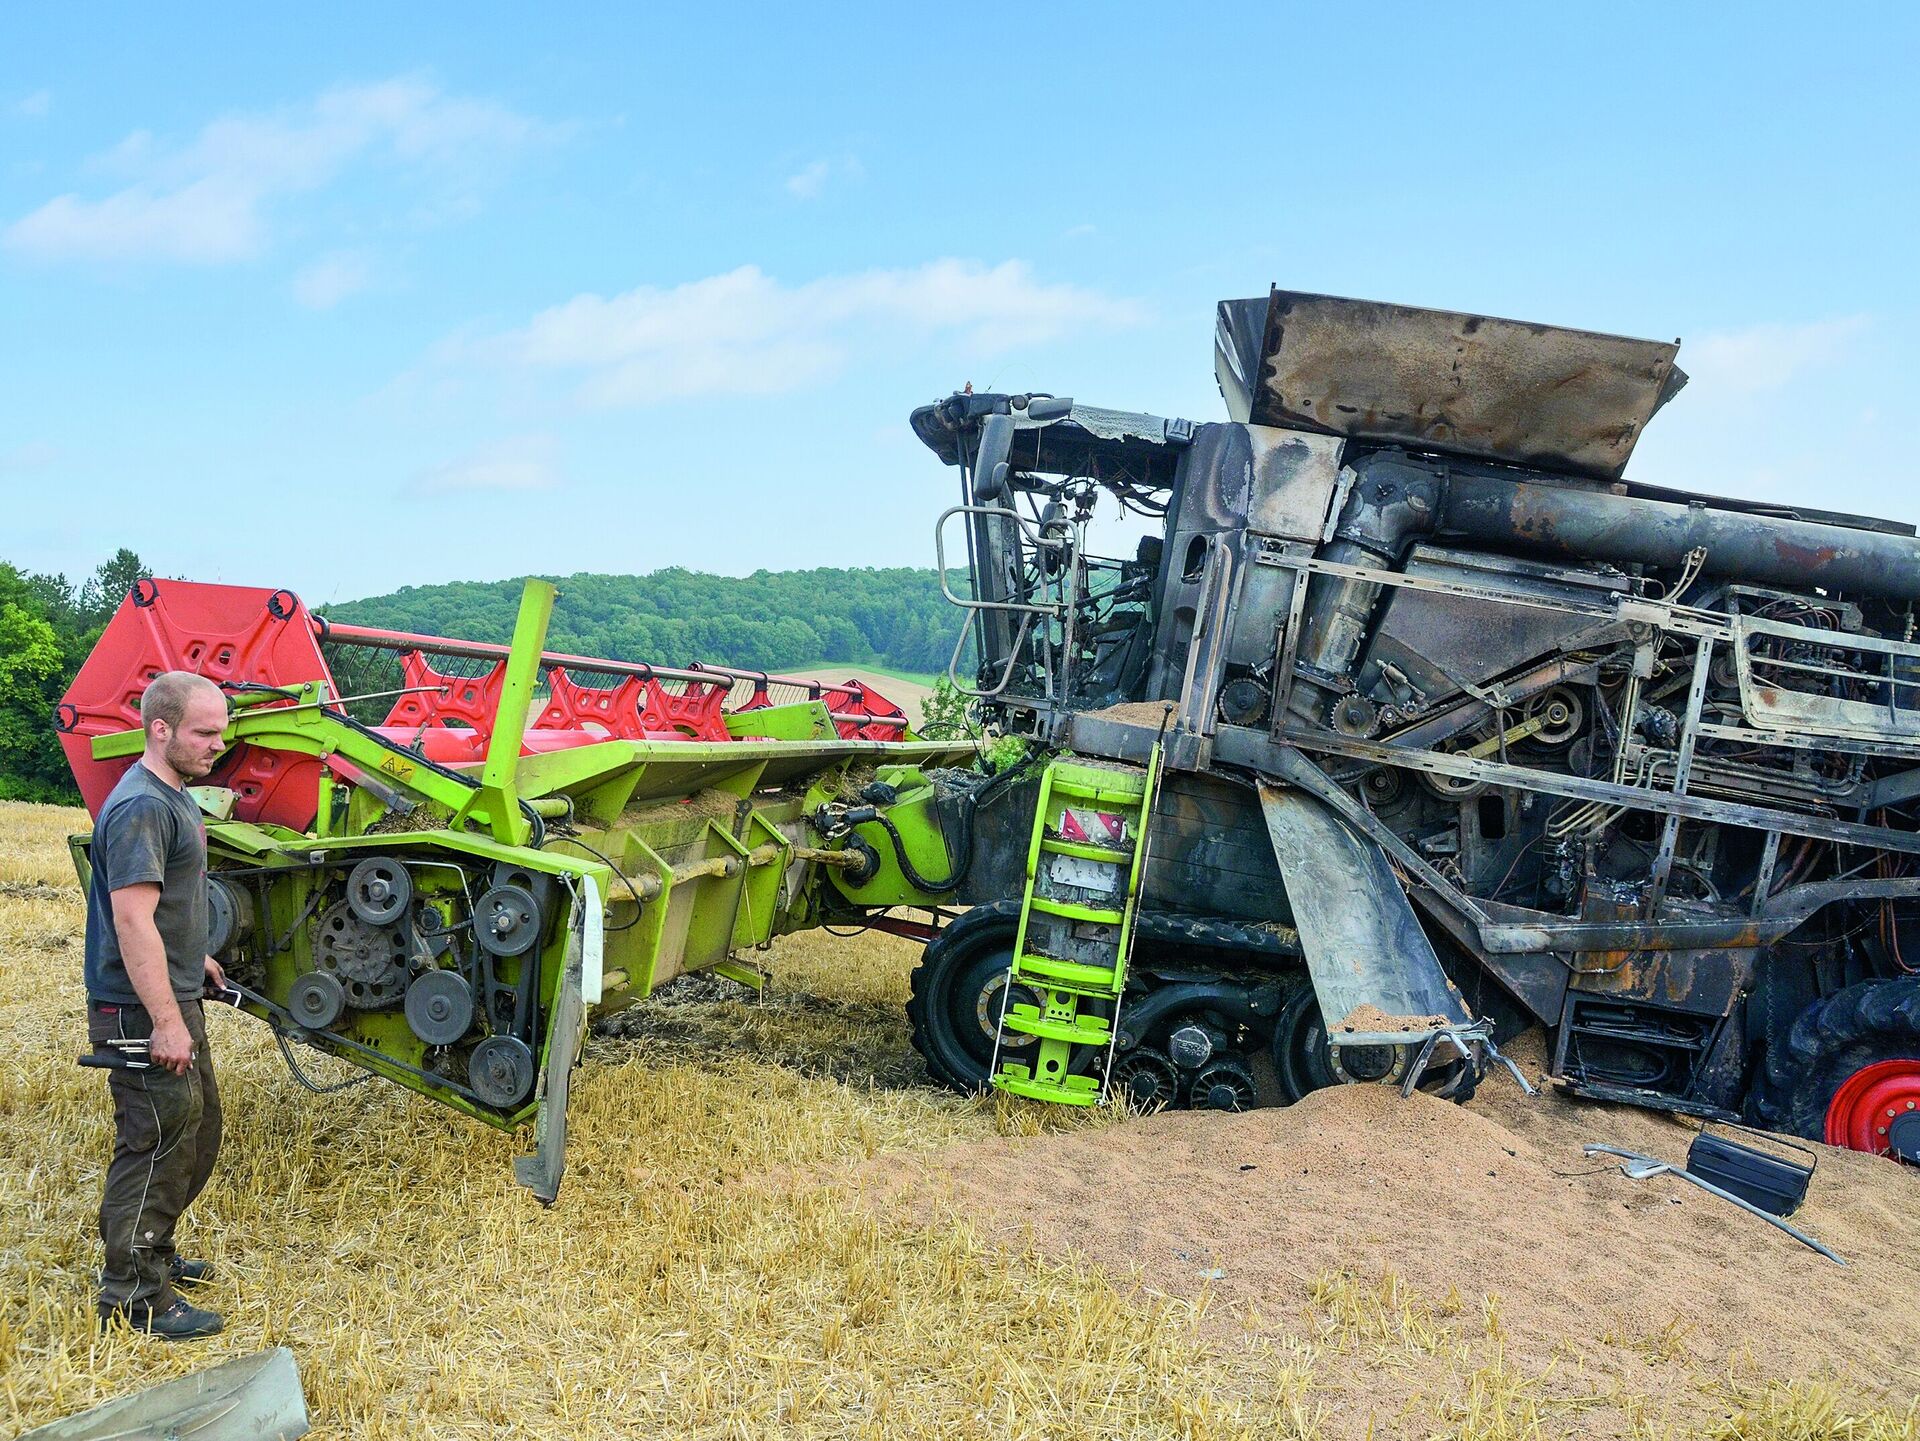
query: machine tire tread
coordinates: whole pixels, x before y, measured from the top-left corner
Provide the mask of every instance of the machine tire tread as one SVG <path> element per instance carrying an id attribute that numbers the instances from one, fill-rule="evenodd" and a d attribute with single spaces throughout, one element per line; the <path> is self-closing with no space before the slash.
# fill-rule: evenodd
<path id="1" fill-rule="evenodd" d="M 1782 1043 L 1769 1049 L 1753 1090 L 1752 1109 L 1755 1118 L 1771 1129 L 1813 1140 L 1824 1140 L 1827 1108 L 1839 1084 L 1853 1072 L 1875 1061 L 1900 1057 L 1920 1058 L 1920 976 L 1872 980 L 1852 985 L 1812 1003 L 1795 1018 Z"/>
<path id="2" fill-rule="evenodd" d="M 961 1069 L 944 1032 L 948 1019 L 943 1012 L 945 998 L 939 994 L 947 967 L 963 962 L 970 948 L 979 943 L 981 936 L 1016 922 L 1021 908 L 1019 900 L 1003 900 L 971 908 L 946 926 L 925 948 L 910 977 L 910 995 L 906 1006 L 912 1044 L 936 1080 L 964 1094 L 979 1094 L 985 1087 L 985 1078 Z"/>

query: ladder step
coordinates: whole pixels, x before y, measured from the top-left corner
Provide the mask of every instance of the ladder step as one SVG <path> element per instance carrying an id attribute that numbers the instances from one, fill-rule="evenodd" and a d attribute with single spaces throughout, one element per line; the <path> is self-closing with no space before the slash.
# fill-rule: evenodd
<path id="1" fill-rule="evenodd" d="M 1143 794 L 1143 787 L 1107 784 L 1091 784 L 1055 777 L 1050 781 L 1050 794 L 1057 796 L 1064 796 L 1091 801 L 1119 810 L 1137 809 Z"/>
<path id="2" fill-rule="evenodd" d="M 1005 1029 L 1074 1045 L 1096 1046 L 1104 1049 L 1111 1041 L 1112 1035 L 1105 1018 L 1094 1015 L 1080 1015 L 1068 1020 L 1047 1018 L 1038 1006 L 1028 1003 L 1016 1003 L 1009 1008 L 1002 1022 Z"/>
<path id="3" fill-rule="evenodd" d="M 1059 988 L 1110 999 L 1117 993 L 1115 967 L 1093 965 L 1030 954 L 1019 956 L 1012 971 L 1016 979 L 1039 978 Z"/>
<path id="4" fill-rule="evenodd" d="M 1090 1106 L 1097 1104 L 1100 1098 L 1100 1083 L 1092 1076 L 1066 1075 L 1055 1081 L 1035 1080 L 1027 1066 L 1009 1062 L 994 1076 L 993 1083 L 997 1089 L 1032 1099 L 1059 1104 Z"/>
<path id="5" fill-rule="evenodd" d="M 1052 900 L 1035 894 L 1028 900 L 1028 910 L 1091 923 L 1119 925 L 1124 918 L 1124 912 L 1116 909 L 1094 907 L 1075 903 Z"/>
<path id="6" fill-rule="evenodd" d="M 1108 846 L 1065 840 L 1043 835 L 1039 846 L 1043 852 L 1054 853 L 1106 863 L 1123 864 L 1131 860 L 1133 849 L 1125 846 Z"/>

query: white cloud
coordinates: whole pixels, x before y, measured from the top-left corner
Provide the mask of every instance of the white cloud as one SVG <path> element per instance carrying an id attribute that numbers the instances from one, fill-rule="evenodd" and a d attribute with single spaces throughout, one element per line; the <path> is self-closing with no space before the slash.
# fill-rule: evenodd
<path id="1" fill-rule="evenodd" d="M 1882 392 L 1888 370 L 1874 316 L 1852 315 L 1801 322 L 1766 322 L 1712 332 L 1684 344 L 1678 360 L 1690 377 L 1688 386 L 1650 423 L 1628 470 L 1632 479 L 1681 489 L 1779 503 L 1912 517 L 1914 482 L 1898 448 L 1878 450 L 1883 462 L 1869 467 L 1834 466 L 1833 425 L 1810 423 L 1808 416 L 1836 417 L 1855 414 Z"/>
<path id="2" fill-rule="evenodd" d="M 10 108 L 15 115 L 30 119 L 44 118 L 51 111 L 52 95 L 48 89 L 43 88 L 16 100 Z"/>
<path id="3" fill-rule="evenodd" d="M 256 198 L 212 178 L 163 194 L 137 186 L 92 203 L 71 194 L 60 196 L 8 227 L 2 238 L 10 248 L 46 258 L 117 258 L 133 256 L 173 261 L 210 263 L 243 259 L 257 252 L 263 236 Z"/>
<path id="4" fill-rule="evenodd" d="M 330 90 L 306 105 L 270 113 L 232 116 L 210 122 L 191 143 L 171 149 L 136 131 L 89 165 L 91 170 L 126 182 L 101 199 L 62 194 L 14 222 L 0 236 L 11 249 L 48 259 L 147 259 L 212 264 L 251 258 L 267 247 L 270 203 L 327 186 L 354 162 L 375 159 L 438 172 L 478 171 L 504 152 L 554 131 L 491 101 L 446 95 L 423 79 L 399 78 L 370 85 Z"/>
<path id="5" fill-rule="evenodd" d="M 423 472 L 417 479 L 421 489 L 431 492 L 518 492 L 549 489 L 559 485 L 558 444 L 551 435 L 530 435 L 507 438 L 482 446 L 456 459 Z"/>
<path id="6" fill-rule="evenodd" d="M 791 195 L 803 200 L 815 199 L 821 193 L 831 173 L 831 168 L 825 160 L 819 160 L 811 163 L 788 178 L 784 186 Z"/>
<path id="7" fill-rule="evenodd" d="M 834 180 L 855 181 L 864 178 L 864 168 L 856 158 L 849 156 L 842 157 L 816 159 L 786 179 L 783 186 L 789 194 L 802 201 L 808 201 L 818 198 Z"/>
<path id="8" fill-rule="evenodd" d="M 875 269 L 787 286 L 752 265 L 666 289 L 645 286 L 611 297 L 587 293 L 535 315 L 526 327 L 493 340 L 450 345 L 449 351 L 534 368 L 582 373 L 584 398 L 603 405 L 640 405 L 689 396 L 786 392 L 828 379 L 863 344 L 874 353 L 889 353 L 905 343 L 943 337 L 977 354 L 1048 341 L 1070 332 L 1127 327 L 1145 319 L 1139 304 L 1068 284 L 1039 282 L 1020 260 L 989 265 L 944 258 L 908 269 Z"/>
<path id="9" fill-rule="evenodd" d="M 317 310 L 330 309 L 346 298 L 366 288 L 370 278 L 370 264 L 364 255 L 353 252 L 340 252 L 323 257 L 299 271 L 292 282 L 293 297 L 303 306 Z"/>
<path id="10" fill-rule="evenodd" d="M 1765 323 L 1735 330 L 1712 333 L 1684 346 L 1681 361 L 1695 386 L 1723 395 L 1752 395 L 1779 389 L 1806 371 L 1832 364 L 1869 325 L 1868 317 L 1858 315 L 1799 324 Z"/>

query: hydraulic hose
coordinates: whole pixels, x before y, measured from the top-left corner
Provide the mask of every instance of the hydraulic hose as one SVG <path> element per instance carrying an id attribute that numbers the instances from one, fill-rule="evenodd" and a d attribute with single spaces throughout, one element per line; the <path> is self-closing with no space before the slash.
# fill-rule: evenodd
<path id="1" fill-rule="evenodd" d="M 886 833 L 902 877 L 915 889 L 930 894 L 946 894 L 958 889 L 969 873 L 973 854 L 973 823 L 978 808 L 992 794 L 1031 768 L 1040 756 L 1034 752 L 1020 762 L 993 776 L 967 793 L 962 800 L 963 812 L 959 850 L 948 877 L 940 881 L 931 881 L 919 872 L 908 855 L 898 827 L 876 806 L 863 806 L 848 810 L 842 819 L 849 826 L 872 822 L 879 824 Z"/>

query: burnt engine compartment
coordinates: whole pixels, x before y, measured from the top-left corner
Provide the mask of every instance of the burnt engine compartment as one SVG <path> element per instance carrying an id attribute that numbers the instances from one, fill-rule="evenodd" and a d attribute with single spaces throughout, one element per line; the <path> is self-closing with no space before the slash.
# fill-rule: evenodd
<path id="1" fill-rule="evenodd" d="M 1913 645 L 1920 550 L 1910 527 L 1866 518 L 1659 490 L 1618 479 L 1638 430 L 1683 381 L 1667 348 L 1603 337 L 1571 358 L 1616 357 L 1626 419 L 1594 402 L 1556 433 L 1552 416 L 1521 440 L 1474 430 L 1472 408 L 1405 405 L 1370 427 L 1304 401 L 1276 414 L 1289 312 L 1276 291 L 1251 360 L 1234 422 L 1205 425 L 1104 411 L 1046 397 L 958 396 L 915 414 L 921 438 L 960 468 L 971 577 L 972 690 L 990 722 L 1047 743 L 1127 759 L 1164 714 L 1170 768 L 1241 784 L 1275 778 L 1317 795 L 1384 850 L 1461 989 L 1511 1030 L 1531 1019 L 1553 1028 L 1555 1071 L 1586 1093 L 1713 1115 L 1752 1110 L 1760 1058 L 1809 1002 L 1867 978 L 1903 975 L 1920 888 L 1913 802 L 1920 793 L 1920 648 Z M 1229 944 L 1180 946 L 1176 931 L 1219 902 L 1176 891 L 1147 898 L 1162 913 L 1163 941 L 1143 943 L 1140 985 L 1120 1074 L 1164 1100 L 1217 1103 L 1177 1053 L 1324 1066 L 1324 1039 L 1299 1017 L 1298 961 Z M 1131 555 L 1091 555 L 1088 521 L 1109 502 L 1148 530 Z M 1289 920 L 1282 886 L 1268 886 L 1232 916 Z M 1353 1050 L 1343 1061 L 1390 1072 L 1395 1060 Z M 1152 1001 L 1186 985 L 1192 1006 Z"/>

